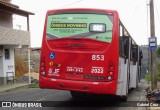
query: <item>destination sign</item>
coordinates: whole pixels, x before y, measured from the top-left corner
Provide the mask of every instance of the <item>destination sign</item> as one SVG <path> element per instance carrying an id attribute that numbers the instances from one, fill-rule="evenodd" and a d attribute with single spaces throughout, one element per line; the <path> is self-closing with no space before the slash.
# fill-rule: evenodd
<path id="1" fill-rule="evenodd" d="M 87 23 L 51 23 L 51 28 L 87 28 Z"/>

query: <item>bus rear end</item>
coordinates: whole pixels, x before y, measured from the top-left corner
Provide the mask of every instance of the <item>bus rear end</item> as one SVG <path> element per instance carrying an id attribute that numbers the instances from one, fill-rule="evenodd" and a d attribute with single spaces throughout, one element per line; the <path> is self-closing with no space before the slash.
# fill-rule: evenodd
<path id="1" fill-rule="evenodd" d="M 118 26 L 117 28 L 118 20 L 118 16 L 117 12 L 113 11 L 100 10 L 92 9 L 65 9 L 61 10 L 52 10 L 47 12 L 43 36 L 41 55 L 40 62 L 40 75 L 39 84 L 40 88 L 67 90 L 74 92 L 80 92 L 100 94 L 109 94 L 116 95 L 117 84 L 118 74 L 118 58 L 119 54 L 118 45 Z"/>

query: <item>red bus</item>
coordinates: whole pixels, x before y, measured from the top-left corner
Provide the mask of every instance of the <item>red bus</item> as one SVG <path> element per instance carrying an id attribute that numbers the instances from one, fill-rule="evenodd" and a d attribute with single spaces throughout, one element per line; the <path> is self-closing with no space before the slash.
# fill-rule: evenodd
<path id="1" fill-rule="evenodd" d="M 103 94 L 108 94 L 120 96 L 126 100 L 127 98 L 128 90 L 131 88 L 136 88 L 140 79 L 140 75 L 141 59 L 142 53 L 139 46 L 135 42 L 130 35 L 120 20 L 117 11 L 113 10 L 91 9 L 79 9 L 69 9 L 49 10 L 46 15 L 43 37 L 42 43 L 42 47 L 40 61 L 40 73 L 39 84 L 40 88 L 44 88 L 64 90 L 69 90 L 73 97 L 80 97 L 86 93 Z"/>

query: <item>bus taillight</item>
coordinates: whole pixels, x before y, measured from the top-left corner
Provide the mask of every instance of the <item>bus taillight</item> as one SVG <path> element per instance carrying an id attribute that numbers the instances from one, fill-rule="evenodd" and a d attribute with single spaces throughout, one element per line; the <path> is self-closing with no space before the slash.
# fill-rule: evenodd
<path id="1" fill-rule="evenodd" d="M 42 60 L 40 70 L 40 74 L 44 76 L 45 74 L 45 62 L 43 61 Z"/>
<path id="2" fill-rule="evenodd" d="M 111 62 L 110 62 L 107 75 L 107 81 L 109 81 L 113 80 L 114 72 L 114 64 Z"/>

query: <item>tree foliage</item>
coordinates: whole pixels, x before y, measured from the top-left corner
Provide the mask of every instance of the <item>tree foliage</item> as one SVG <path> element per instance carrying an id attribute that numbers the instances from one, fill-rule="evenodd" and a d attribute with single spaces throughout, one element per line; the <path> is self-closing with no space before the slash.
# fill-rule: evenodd
<path id="1" fill-rule="evenodd" d="M 145 76 L 145 80 L 149 83 L 151 80 L 151 73 L 147 73 Z"/>
<path id="2" fill-rule="evenodd" d="M 160 45 L 157 50 L 157 57 L 160 58 Z"/>
<path id="3" fill-rule="evenodd" d="M 160 82 L 160 63 L 158 59 L 157 66 L 158 71 L 157 75 L 158 77 L 157 78 Z M 157 53 L 157 58 L 160 59 L 160 46 L 159 46 L 156 53 Z"/>

